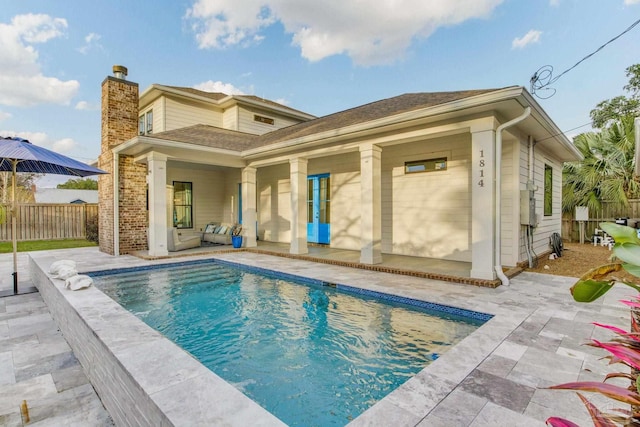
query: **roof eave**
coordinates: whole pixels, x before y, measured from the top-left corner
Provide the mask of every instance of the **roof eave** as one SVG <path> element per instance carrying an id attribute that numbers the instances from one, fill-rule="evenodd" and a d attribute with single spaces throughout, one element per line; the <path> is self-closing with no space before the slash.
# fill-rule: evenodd
<path id="1" fill-rule="evenodd" d="M 359 133 L 389 125 L 453 112 L 507 99 L 515 98 L 522 93 L 523 88 L 519 86 L 514 86 L 438 105 L 422 108 L 369 121 L 305 136 L 243 151 L 241 156 L 248 157 L 267 154 L 268 152 L 301 145 L 320 140 L 345 138 L 355 133 Z"/>

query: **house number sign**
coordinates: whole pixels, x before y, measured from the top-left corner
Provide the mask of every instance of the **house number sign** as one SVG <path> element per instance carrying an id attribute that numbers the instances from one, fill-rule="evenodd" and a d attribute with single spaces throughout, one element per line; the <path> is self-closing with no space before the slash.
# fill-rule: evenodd
<path id="1" fill-rule="evenodd" d="M 480 179 L 477 184 L 480 187 L 484 187 L 484 171 L 485 163 L 484 154 L 484 150 L 480 150 L 480 156 L 479 165 L 478 163 L 479 169 Z"/>

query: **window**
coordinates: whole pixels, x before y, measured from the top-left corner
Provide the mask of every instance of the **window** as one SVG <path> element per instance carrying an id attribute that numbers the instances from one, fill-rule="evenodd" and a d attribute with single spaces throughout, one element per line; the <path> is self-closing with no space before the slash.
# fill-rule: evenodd
<path id="1" fill-rule="evenodd" d="M 189 228 L 193 228 L 192 207 L 192 182 L 185 182 L 173 181 L 174 193 L 173 226 L 179 229 Z"/>
<path id="2" fill-rule="evenodd" d="M 153 133 L 153 110 L 150 110 L 145 113 L 139 116 L 139 135 L 144 135 Z"/>
<path id="3" fill-rule="evenodd" d="M 447 169 L 447 157 L 438 158 L 423 160 L 407 162 L 405 164 L 405 173 L 433 172 L 434 171 L 443 171 Z"/>
<path id="4" fill-rule="evenodd" d="M 275 122 L 273 118 L 266 117 L 258 115 L 254 115 L 254 121 L 266 124 L 273 125 L 274 125 Z"/>
<path id="5" fill-rule="evenodd" d="M 544 175 L 544 216 L 552 216 L 553 192 L 553 171 L 551 166 L 545 164 Z"/>
<path id="6" fill-rule="evenodd" d="M 146 132 L 147 134 L 151 134 L 153 131 L 153 110 L 149 110 L 146 114 Z"/>

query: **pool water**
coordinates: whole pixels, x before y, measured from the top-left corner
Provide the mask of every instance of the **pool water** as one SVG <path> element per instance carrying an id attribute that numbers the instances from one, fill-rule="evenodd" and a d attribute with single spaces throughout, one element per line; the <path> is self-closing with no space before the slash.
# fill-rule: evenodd
<path id="1" fill-rule="evenodd" d="M 276 276 L 258 274 L 215 262 L 170 266 L 93 277 L 95 284 L 116 301 L 198 359 L 202 363 L 290 426 L 343 426 L 421 370 L 445 351 L 475 330 L 483 321 L 444 313 L 430 312 L 407 305 L 346 293 L 333 287 L 285 280 Z"/>

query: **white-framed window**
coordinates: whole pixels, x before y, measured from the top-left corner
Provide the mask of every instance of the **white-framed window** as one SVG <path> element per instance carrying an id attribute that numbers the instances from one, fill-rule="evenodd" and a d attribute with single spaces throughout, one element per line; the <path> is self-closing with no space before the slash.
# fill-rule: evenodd
<path id="1" fill-rule="evenodd" d="M 145 135 L 153 133 L 153 110 L 149 110 L 139 116 L 139 135 Z"/>
<path id="2" fill-rule="evenodd" d="M 405 162 L 405 173 L 417 173 L 424 172 L 445 171 L 447 168 L 447 157 L 441 157 L 439 158 L 428 159 L 415 161 Z"/>

